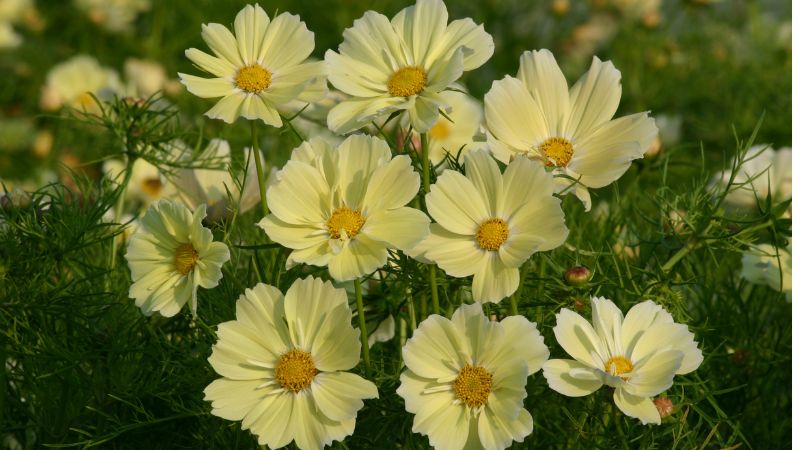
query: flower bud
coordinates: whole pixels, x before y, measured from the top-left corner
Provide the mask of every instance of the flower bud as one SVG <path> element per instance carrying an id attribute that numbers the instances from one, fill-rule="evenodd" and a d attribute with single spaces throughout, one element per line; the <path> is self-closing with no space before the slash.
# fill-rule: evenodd
<path id="1" fill-rule="evenodd" d="M 658 411 L 661 418 L 665 418 L 673 413 L 673 404 L 669 398 L 670 397 L 663 396 L 657 398 L 653 401 Z"/>
<path id="2" fill-rule="evenodd" d="M 572 286 L 582 286 L 586 284 L 592 277 L 592 273 L 590 269 L 584 266 L 576 266 L 566 270 L 564 273 L 564 278 L 567 283 Z"/>

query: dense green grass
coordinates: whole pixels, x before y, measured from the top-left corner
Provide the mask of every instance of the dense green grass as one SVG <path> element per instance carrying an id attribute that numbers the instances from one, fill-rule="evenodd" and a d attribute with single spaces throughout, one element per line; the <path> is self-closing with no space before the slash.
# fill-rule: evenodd
<path id="1" fill-rule="evenodd" d="M 553 357 L 565 356 L 552 335 L 556 312 L 566 306 L 589 316 L 588 297 L 598 294 L 614 300 L 624 311 L 643 299 L 655 299 L 695 333 L 706 359 L 696 372 L 680 377 L 668 392 L 676 411 L 659 426 L 644 426 L 615 409 L 607 387 L 585 398 L 567 398 L 549 389 L 540 372 L 529 379 L 526 406 L 534 417 L 534 431 L 519 448 L 787 448 L 791 437 L 791 306 L 781 293 L 740 280 L 741 251 L 751 242 L 769 242 L 782 247 L 791 235 L 790 222 L 782 217 L 787 204 L 762 202 L 761 210 L 746 215 L 726 208 L 718 195 L 707 193 L 709 175 L 754 143 L 790 144 L 790 50 L 776 40 L 777 20 L 789 13 L 790 3 L 730 1 L 705 7 L 691 2 L 664 1 L 661 25 L 651 29 L 634 20 L 622 20 L 611 6 L 601 10 L 619 20 L 616 36 L 596 50 L 600 58 L 613 60 L 623 75 L 623 99 L 618 115 L 643 110 L 683 117 L 683 136 L 654 157 L 637 161 L 620 181 L 600 192 L 591 214 L 572 196 L 563 201 L 570 235 L 565 246 L 536 255 L 525 265 L 519 298 L 520 313 L 538 324 Z M 0 181 L 17 183 L 57 164 L 68 153 L 85 163 L 57 183 L 39 191 L 24 205 L 4 203 L 0 209 L 0 362 L 0 441 L 10 435 L 25 448 L 56 446 L 128 448 L 256 448 L 255 439 L 237 424 L 213 417 L 201 391 L 217 376 L 207 362 L 218 323 L 233 319 L 235 301 L 244 290 L 262 280 L 285 290 L 300 275 L 328 276 L 324 269 L 301 266 L 282 271 L 287 253 L 274 245 L 253 224 L 261 218 L 253 211 L 210 227 L 232 250 L 219 287 L 199 292 L 198 319 L 184 311 L 174 318 L 144 317 L 128 297 L 130 275 L 118 243 L 123 227 L 100 220 L 121 195 L 117 186 L 101 179 L 98 160 L 134 147 L 128 132 L 132 123 L 140 126 L 135 138 L 147 145 L 179 137 L 192 144 L 216 137 L 229 138 L 235 150 L 249 144 L 249 124 L 240 121 L 232 127 L 200 116 L 212 104 L 185 93 L 173 99 L 176 108 L 165 113 L 147 112 L 120 101 L 113 120 L 87 122 L 85 117 L 42 116 L 36 104 L 49 67 L 82 51 L 117 69 L 129 55 L 157 60 L 171 72 L 197 72 L 182 54 L 187 47 L 206 48 L 200 38 L 200 23 L 230 23 L 245 1 L 154 1 L 153 11 L 139 18 L 133 35 L 108 35 L 60 0 L 36 2 L 47 25 L 43 31 L 28 33 L 21 48 L 0 53 L 0 69 L 14 81 L 0 84 L 0 122 L 14 120 L 54 131 L 55 147 L 44 159 L 30 155 L 28 141 L 19 146 L 0 143 Z M 520 52 L 530 49 L 551 48 L 572 82 L 587 68 L 590 59 L 568 52 L 572 32 L 596 10 L 576 1 L 565 16 L 553 15 L 548 6 L 498 0 L 490 2 L 449 2 L 451 18 L 468 16 L 484 23 L 497 42 L 495 56 L 464 80 L 474 96 L 481 98 L 493 80 L 516 71 Z M 359 412 L 356 432 L 340 448 L 424 448 L 428 439 L 411 433 L 411 418 L 397 394 L 402 332 L 392 340 L 372 347 L 373 376 L 381 395 Z M 341 31 L 369 8 L 390 16 L 408 3 L 396 1 L 280 1 L 261 6 L 299 13 L 316 35 L 316 57 L 341 43 Z M 407 318 L 409 297 L 415 302 L 417 315 L 426 313 L 427 270 L 404 256 L 398 256 L 364 297 L 375 317 Z M 291 131 L 263 129 L 262 145 L 273 164 L 281 165 L 300 140 Z M 449 313 L 459 304 L 470 280 L 447 278 L 440 271 L 442 307 Z M 563 282 L 563 270 L 580 263 L 594 271 L 590 284 L 576 289 Z M 508 302 L 486 307 L 488 313 L 507 315 Z M 157 148 L 144 156 L 155 162 L 166 162 Z M 615 251 L 616 243 L 629 247 L 628 253 Z M 675 211 L 685 212 L 682 221 L 674 222 Z M 165 117 L 167 126 L 153 124 Z"/>

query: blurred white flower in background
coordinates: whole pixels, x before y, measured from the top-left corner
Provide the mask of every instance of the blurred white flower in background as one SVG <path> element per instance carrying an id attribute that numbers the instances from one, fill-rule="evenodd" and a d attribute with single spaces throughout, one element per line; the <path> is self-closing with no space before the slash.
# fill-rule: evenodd
<path id="1" fill-rule="evenodd" d="M 145 99 L 160 91 L 164 91 L 166 94 L 171 95 L 177 94 L 183 87 L 177 79 L 170 79 L 167 75 L 166 71 L 162 65 L 155 61 L 133 58 L 127 58 L 124 64 L 124 72 L 126 81 L 125 94 L 133 97 Z"/>
<path id="2" fill-rule="evenodd" d="M 791 301 L 792 289 L 792 282 L 791 239 L 787 248 L 777 248 L 769 244 L 759 244 L 744 252 L 742 258 L 742 268 L 741 277 L 754 284 L 764 284 L 776 291 L 785 293 L 787 301 Z"/>
<path id="3" fill-rule="evenodd" d="M 730 191 L 724 200 L 733 206 L 743 208 L 752 209 L 756 207 L 758 201 L 764 201 L 771 192 L 774 204 L 791 198 L 792 175 L 791 170 L 791 148 L 785 147 L 776 151 L 771 147 L 763 144 L 751 147 L 742 157 L 742 165 L 734 178 Z M 715 174 L 709 186 L 710 189 L 722 189 L 729 183 L 732 173 L 730 169 Z"/>
<path id="4" fill-rule="evenodd" d="M 22 42 L 22 38 L 11 25 L 21 22 L 26 13 L 33 8 L 33 0 L 0 0 L 0 49 L 7 48 L 13 48 L 19 46 Z"/>
<path id="5" fill-rule="evenodd" d="M 104 67 L 92 56 L 81 54 L 73 57 L 66 61 L 56 65 L 48 72 L 45 85 L 43 86 L 40 101 L 41 108 L 48 111 L 55 111 L 63 106 L 67 106 L 86 111 L 94 111 L 97 107 L 92 95 L 102 98 L 122 92 L 122 85 L 117 74 L 114 70 Z"/>
<path id="6" fill-rule="evenodd" d="M 139 14 L 149 10 L 151 6 L 150 0 L 75 0 L 75 5 L 87 14 L 88 18 L 94 23 L 113 33 L 120 33 L 130 31 L 133 23 Z"/>

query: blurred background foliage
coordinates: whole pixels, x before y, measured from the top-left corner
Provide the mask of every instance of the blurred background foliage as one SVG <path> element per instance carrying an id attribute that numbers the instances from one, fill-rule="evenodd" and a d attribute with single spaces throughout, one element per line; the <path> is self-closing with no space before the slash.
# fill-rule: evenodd
<path id="1" fill-rule="evenodd" d="M 790 435 L 791 306 L 781 293 L 740 280 L 741 251 L 749 242 L 767 240 L 783 247 L 789 234 L 784 205 L 768 200 L 754 216 L 731 219 L 706 189 L 709 174 L 756 142 L 788 147 L 791 139 L 791 3 L 787 0 L 552 0 L 447 1 L 451 18 L 471 17 L 494 36 L 496 51 L 488 63 L 463 78 L 471 94 L 480 100 L 494 80 L 517 71 L 519 54 L 528 49 L 551 48 L 571 84 L 588 68 L 592 55 L 611 60 L 622 73 L 622 101 L 618 115 L 648 110 L 659 119 L 662 146 L 634 165 L 621 181 L 603 190 L 590 216 L 572 196 L 563 201 L 571 234 L 566 246 L 532 259 L 523 269 L 520 312 L 538 323 L 554 357 L 561 355 L 551 331 L 558 308 L 569 307 L 587 315 L 588 295 L 601 295 L 614 299 L 623 311 L 643 298 L 655 298 L 698 335 L 706 360 L 696 374 L 678 378 L 669 393 L 676 411 L 661 427 L 646 427 L 619 414 L 602 391 L 584 399 L 568 399 L 550 390 L 539 373 L 530 379 L 526 404 L 534 418 L 534 433 L 518 448 L 786 448 Z M 108 0 L 36 0 L 11 24 L 22 39 L 18 46 L 0 51 L 0 183 L 30 191 L 52 181 L 64 183 L 28 199 L 23 208 L 0 207 L 0 362 L 0 446 L 11 448 L 72 447 L 131 448 L 255 448 L 255 440 L 237 424 L 210 416 L 201 391 L 216 376 L 206 361 L 217 323 L 234 318 L 234 300 L 263 273 L 284 291 L 299 274 L 325 275 L 324 269 L 298 267 L 281 274 L 287 253 L 267 244 L 263 233 L 251 225 L 260 217 L 253 211 L 237 220 L 210 224 L 217 238 L 236 245 L 219 288 L 199 291 L 200 319 L 192 320 L 188 313 L 169 319 L 144 317 L 128 298 L 129 274 L 119 251 L 115 264 L 107 265 L 110 243 L 120 240 L 122 226 L 101 221 L 120 195 L 115 185 L 101 179 L 103 160 L 122 151 L 120 122 L 88 124 L 73 113 L 45 107 L 42 94 L 51 68 L 78 54 L 92 55 L 103 66 L 122 74 L 130 57 L 163 65 L 165 100 L 178 108 L 168 128 L 155 130 L 153 139 L 181 138 L 193 148 L 216 136 L 230 141 L 236 155 L 250 142 L 249 125 L 242 120 L 231 126 L 201 116 L 213 103 L 190 95 L 175 81 L 178 72 L 199 73 L 182 54 L 189 47 L 207 49 L 200 36 L 201 23 L 231 24 L 246 0 L 129 0 L 120 2 L 144 5 L 120 31 L 100 6 Z M 428 440 L 410 432 L 411 418 L 396 395 L 401 335 L 372 347 L 381 398 L 366 403 L 347 448 L 422 448 Z M 410 2 L 394 0 L 261 1 L 266 10 L 298 13 L 316 35 L 315 58 L 338 46 L 343 30 L 370 8 L 391 17 Z M 426 273 L 402 255 L 396 261 L 398 279 L 371 284 L 366 299 L 376 320 L 407 313 L 406 300 L 424 294 Z M 280 167 L 300 139 L 284 129 L 264 131 L 262 147 L 273 164 Z M 596 271 L 591 283 L 578 289 L 563 282 L 562 271 L 579 263 Z M 442 306 L 450 312 L 463 297 L 468 280 L 449 279 L 443 289 Z M 491 305 L 488 312 L 503 315 L 505 306 Z"/>

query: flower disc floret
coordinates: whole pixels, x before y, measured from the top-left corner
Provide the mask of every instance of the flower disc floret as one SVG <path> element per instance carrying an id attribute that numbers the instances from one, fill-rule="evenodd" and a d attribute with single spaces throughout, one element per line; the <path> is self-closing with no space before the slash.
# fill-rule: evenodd
<path id="1" fill-rule="evenodd" d="M 257 93 L 266 90 L 270 85 L 272 81 L 272 75 L 270 71 L 257 64 L 242 67 L 238 72 L 235 79 L 235 83 L 238 88 L 251 93 Z"/>
<path id="2" fill-rule="evenodd" d="M 191 243 L 185 243 L 178 246 L 175 251 L 175 270 L 182 275 L 186 275 L 194 268 L 199 257 L 198 253 Z"/>
<path id="3" fill-rule="evenodd" d="M 606 373 L 615 376 L 619 376 L 625 380 L 626 380 L 630 377 L 625 376 L 629 374 L 634 370 L 633 363 L 626 356 L 614 356 L 606 361 L 604 368 Z"/>
<path id="4" fill-rule="evenodd" d="M 551 166 L 566 167 L 572 158 L 574 151 L 572 143 L 568 139 L 558 137 L 548 139 L 540 145 L 539 149 L 548 160 L 547 165 Z"/>
<path id="5" fill-rule="evenodd" d="M 311 384 L 318 371 L 314 363 L 310 353 L 297 349 L 293 349 L 281 356 L 275 369 L 275 377 L 277 382 L 286 390 L 296 393 L 308 388 Z"/>
<path id="6" fill-rule="evenodd" d="M 479 246 L 484 250 L 497 251 L 504 242 L 508 239 L 509 233 L 508 225 L 504 220 L 497 218 L 492 218 L 481 224 L 476 234 L 476 240 Z"/>
<path id="7" fill-rule="evenodd" d="M 395 97 L 407 97 L 418 94 L 424 90 L 427 84 L 427 75 L 423 69 L 419 67 L 404 67 L 394 73 L 387 82 L 387 88 L 390 94 Z"/>
<path id="8" fill-rule="evenodd" d="M 485 368 L 468 364 L 461 369 L 453 384 L 453 391 L 456 397 L 470 408 L 478 408 L 486 405 L 492 388 L 492 375 Z"/>
<path id="9" fill-rule="evenodd" d="M 347 207 L 341 207 L 334 210 L 331 215 L 326 224 L 331 238 L 336 239 L 342 239 L 341 233 L 344 232 L 348 238 L 352 238 L 356 236 L 361 229 L 365 222 L 365 218 L 361 215 L 360 211 L 354 210 Z"/>

